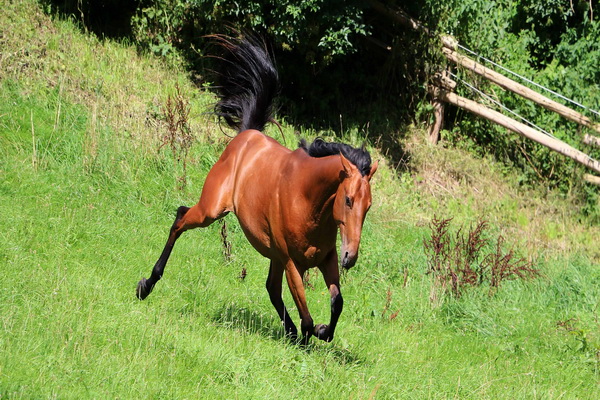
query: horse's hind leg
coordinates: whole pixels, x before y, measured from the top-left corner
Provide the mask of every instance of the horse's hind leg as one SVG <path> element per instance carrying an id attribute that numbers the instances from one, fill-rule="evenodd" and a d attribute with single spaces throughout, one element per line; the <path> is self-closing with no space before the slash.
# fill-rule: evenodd
<path id="1" fill-rule="evenodd" d="M 284 269 L 282 264 L 271 260 L 266 286 L 271 301 L 283 323 L 286 334 L 293 340 L 297 340 L 297 329 L 290 316 L 284 304 L 282 297 L 282 281 Z"/>
<path id="2" fill-rule="evenodd" d="M 177 209 L 176 218 L 170 230 L 167 242 L 159 258 L 153 268 L 150 278 L 142 278 L 139 282 L 137 286 L 136 294 L 139 299 L 143 300 L 150 294 L 158 280 L 161 279 L 165 266 L 168 260 L 176 240 L 183 232 L 183 225 L 181 222 L 183 218 L 191 208 L 182 206 Z"/>
<path id="3" fill-rule="evenodd" d="M 227 186 L 220 177 L 219 173 L 219 169 L 213 167 L 206 180 L 200 200 L 197 204 L 190 208 L 183 206 L 178 208 L 176 218 L 170 230 L 168 239 L 163 250 L 152 271 L 150 278 L 143 278 L 139 281 L 136 292 L 137 297 L 142 300 L 146 298 L 151 292 L 156 284 L 161 279 L 166 264 L 176 241 L 183 232 L 190 229 L 208 226 L 218 219 L 226 215 L 229 211 L 229 195 Z"/>

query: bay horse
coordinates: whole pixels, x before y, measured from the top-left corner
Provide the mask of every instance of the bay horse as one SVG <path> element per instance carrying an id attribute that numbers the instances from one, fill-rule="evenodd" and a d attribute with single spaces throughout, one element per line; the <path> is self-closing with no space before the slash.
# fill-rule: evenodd
<path id="1" fill-rule="evenodd" d="M 218 100 L 214 110 L 231 127 L 238 131 L 208 174 L 198 203 L 191 207 L 179 206 L 165 246 L 148 279 L 142 277 L 135 292 L 139 299 L 145 299 L 160 279 L 175 243 L 182 233 L 193 228 L 206 227 L 230 212 L 235 214 L 246 237 L 258 253 L 271 260 L 266 286 L 271 301 L 282 321 L 287 336 L 297 340 L 298 331 L 282 300 L 282 280 L 284 273 L 299 314 L 302 338 L 305 344 L 312 335 L 322 340 L 331 341 L 343 306 L 340 284 L 336 240 L 338 227 L 341 239 L 341 267 L 350 269 L 357 260 L 363 222 L 372 202 L 370 181 L 377 169 L 377 162 L 371 165 L 371 157 L 365 149 L 318 139 L 309 145 L 303 139 L 298 149 L 292 151 L 261 132 L 272 119 L 272 105 L 279 88 L 278 75 L 271 57 L 264 44 L 255 38 L 231 39 L 219 36 L 219 41 L 225 52 L 217 81 Z M 329 324 L 314 324 L 307 305 L 303 283 L 304 273 L 313 266 L 320 269 L 331 297 L 331 315 Z"/>

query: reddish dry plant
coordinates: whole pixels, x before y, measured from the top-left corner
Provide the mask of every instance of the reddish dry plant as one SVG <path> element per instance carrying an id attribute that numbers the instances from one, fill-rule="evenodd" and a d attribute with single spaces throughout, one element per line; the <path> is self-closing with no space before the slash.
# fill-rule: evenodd
<path id="1" fill-rule="evenodd" d="M 221 228 L 220 233 L 222 242 L 223 250 L 223 254 L 226 261 L 231 261 L 232 250 L 232 246 L 230 241 L 228 239 L 227 227 L 225 219 L 221 219 Z"/>
<path id="2" fill-rule="evenodd" d="M 388 311 L 391 305 L 392 295 L 391 288 L 388 288 L 386 294 L 386 302 L 383 309 L 382 314 L 382 319 Z"/>
<path id="3" fill-rule="evenodd" d="M 164 108 L 164 117 L 167 132 L 162 138 L 162 142 L 158 149 L 168 145 L 172 152 L 175 165 L 179 162 L 182 162 L 183 174 L 178 179 L 178 187 L 180 190 L 184 189 L 187 183 L 187 161 L 189 150 L 193 142 L 193 136 L 190 129 L 188 120 L 191 109 L 189 103 L 182 94 L 179 85 L 176 85 L 176 95 L 168 95 Z"/>
<path id="4" fill-rule="evenodd" d="M 452 219 L 453 218 L 439 220 L 435 216 L 430 224 L 431 234 L 431 238 L 428 240 L 424 240 L 425 251 L 428 256 L 428 273 L 432 273 L 434 274 L 442 272 L 445 268 L 445 263 L 449 257 L 450 249 L 450 241 L 448 235 L 448 226 Z"/>
<path id="5" fill-rule="evenodd" d="M 576 330 L 576 324 L 580 321 L 576 318 L 570 318 L 566 320 L 561 320 L 556 323 L 557 328 L 561 328 L 567 331 L 567 332 L 571 332 Z"/>
<path id="6" fill-rule="evenodd" d="M 381 316 L 383 318 L 385 318 L 388 311 L 390 311 L 392 300 L 392 294 L 391 287 L 387 289 L 386 294 L 386 302 L 383 309 Z M 401 310 L 397 310 L 390 315 L 389 318 L 390 321 L 395 319 L 398 315 L 400 311 Z"/>
<path id="7" fill-rule="evenodd" d="M 484 237 L 488 225 L 486 221 L 481 220 L 465 234 L 461 226 L 452 240 L 449 231 L 449 225 L 452 219 L 439 219 L 435 216 L 430 224 L 431 238 L 424 241 L 425 252 L 428 258 L 428 273 L 434 274 L 434 285 L 431 298 L 433 302 L 437 297 L 435 288 L 444 293 L 449 290 L 455 297 L 460 297 L 465 287 L 472 286 L 479 286 L 487 281 L 490 287 L 490 294 L 494 293 L 500 286 L 503 281 L 518 279 L 531 279 L 540 275 L 539 271 L 533 267 L 532 263 L 522 258 L 516 257 L 512 248 L 508 253 L 504 253 L 503 248 L 504 240 L 502 236 L 498 237 L 495 247 L 490 250 L 487 255 L 482 255 L 482 251 L 489 245 L 489 240 Z"/>
<path id="8" fill-rule="evenodd" d="M 485 269 L 489 270 L 489 275 L 490 293 L 495 292 L 500 286 L 503 281 L 519 279 L 526 280 L 535 278 L 540 276 L 540 271 L 534 268 L 532 262 L 520 257 L 516 257 L 512 249 L 505 254 L 503 253 L 502 246 L 504 240 L 503 236 L 499 236 L 496 245 L 495 251 L 487 255 L 482 264 Z"/>
<path id="9" fill-rule="evenodd" d="M 306 289 L 314 290 L 314 286 L 311 282 L 311 279 L 314 273 L 315 276 L 319 274 L 317 270 L 311 272 L 310 270 L 306 270 L 303 276 L 302 275 L 303 284 Z"/>
<path id="10" fill-rule="evenodd" d="M 424 241 L 425 252 L 428 257 L 428 269 L 427 273 L 434 275 L 434 284 L 430 298 L 431 302 L 437 302 L 436 288 L 440 290 L 444 294 L 450 287 L 453 294 L 460 295 L 459 283 L 455 268 L 452 265 L 452 251 L 450 237 L 448 233 L 449 225 L 452 219 L 439 219 L 435 216 L 430 224 L 431 234 L 431 238 Z"/>
<path id="11" fill-rule="evenodd" d="M 457 276 L 460 276 L 460 283 L 463 287 L 464 285 L 475 286 L 481 284 L 482 280 L 482 275 L 481 266 L 478 265 L 481 250 L 487 245 L 487 240 L 483 238 L 483 234 L 488 225 L 486 221 L 479 221 L 475 227 L 470 229 L 466 235 L 462 234 L 462 227 L 457 231 L 455 240 L 454 255 L 454 261 L 456 265 Z M 454 291 L 458 296 L 460 292 L 460 288 L 456 288 Z"/>

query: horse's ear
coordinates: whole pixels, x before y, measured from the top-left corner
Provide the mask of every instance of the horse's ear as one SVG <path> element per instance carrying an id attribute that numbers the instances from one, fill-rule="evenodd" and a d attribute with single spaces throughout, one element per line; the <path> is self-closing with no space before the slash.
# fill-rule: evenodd
<path id="1" fill-rule="evenodd" d="M 340 153 L 340 159 L 346 176 L 349 177 L 352 175 L 353 171 L 351 165 L 351 163 L 345 158 L 341 152 Z"/>
<path id="2" fill-rule="evenodd" d="M 378 160 L 376 160 L 374 164 L 373 164 L 367 177 L 367 180 L 369 180 L 369 182 L 377 170 L 378 168 Z"/>

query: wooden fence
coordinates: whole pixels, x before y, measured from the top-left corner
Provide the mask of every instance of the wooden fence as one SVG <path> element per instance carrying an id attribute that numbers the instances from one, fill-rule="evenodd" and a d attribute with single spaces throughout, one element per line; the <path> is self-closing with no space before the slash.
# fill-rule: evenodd
<path id="1" fill-rule="evenodd" d="M 434 109 L 435 122 L 430 126 L 429 133 L 430 142 L 437 143 L 441 129 L 443 125 L 444 104 L 448 103 L 466 110 L 536 142 L 574 160 L 600 174 L 600 162 L 566 143 L 483 105 L 460 96 L 453 92 L 457 84 L 446 74 L 441 73 L 436 76 L 428 87 Z M 442 35 L 440 38 L 443 55 L 452 63 L 467 69 L 501 87 L 538 104 L 545 108 L 594 131 L 600 133 L 600 125 L 584 115 L 548 98 L 533 90 L 495 71 L 456 51 L 458 44 L 452 37 Z M 376 11 L 389 17 L 412 29 L 430 34 L 429 30 L 418 21 L 411 18 L 398 9 L 393 9 L 375 0 L 371 0 L 371 5 Z M 600 145 L 600 138 L 586 133 L 583 143 Z M 590 183 L 600 184 L 600 178 L 586 173 L 583 178 Z"/>

